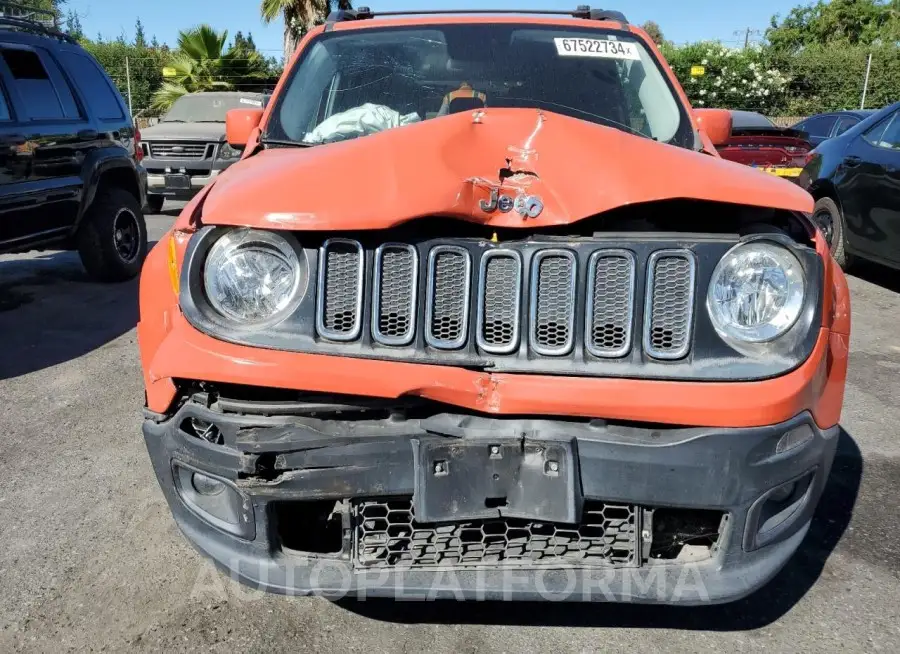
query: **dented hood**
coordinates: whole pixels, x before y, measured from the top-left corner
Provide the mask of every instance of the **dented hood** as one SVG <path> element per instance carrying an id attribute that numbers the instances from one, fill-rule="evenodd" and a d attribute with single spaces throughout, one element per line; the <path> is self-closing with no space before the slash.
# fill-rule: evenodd
<path id="1" fill-rule="evenodd" d="M 205 200 L 202 221 L 206 224 L 239 225 L 287 229 L 336 230 L 385 228 L 424 216 L 445 215 L 499 227 L 531 227 L 566 224 L 622 206 L 668 199 L 687 198 L 809 212 L 813 207 L 812 197 L 796 185 L 738 164 L 577 119 L 531 109 L 486 109 L 430 120 L 349 141 L 306 148 L 271 148 L 241 161 L 221 176 Z M 536 218 L 525 218 L 515 211 L 484 211 L 493 188 L 505 195 L 539 196 L 544 208 Z"/>

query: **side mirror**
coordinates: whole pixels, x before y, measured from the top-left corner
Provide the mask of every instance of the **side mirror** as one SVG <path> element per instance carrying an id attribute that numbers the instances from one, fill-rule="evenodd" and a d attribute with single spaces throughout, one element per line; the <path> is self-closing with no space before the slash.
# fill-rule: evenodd
<path id="1" fill-rule="evenodd" d="M 725 109 L 694 109 L 694 114 L 701 130 L 705 132 L 714 146 L 724 145 L 729 141 L 732 131 L 732 117 L 731 112 Z"/>
<path id="2" fill-rule="evenodd" d="M 245 147 L 252 131 L 259 126 L 263 115 L 263 109 L 233 109 L 226 112 L 226 141 L 233 147 L 240 149 Z"/>

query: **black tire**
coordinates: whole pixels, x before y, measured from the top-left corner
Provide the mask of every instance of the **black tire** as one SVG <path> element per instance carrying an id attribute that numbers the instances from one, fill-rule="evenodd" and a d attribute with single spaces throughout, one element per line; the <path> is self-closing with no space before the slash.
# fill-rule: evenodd
<path id="1" fill-rule="evenodd" d="M 99 281 L 115 282 L 132 279 L 139 273 L 147 252 L 147 229 L 139 202 L 130 192 L 118 187 L 100 188 L 83 218 L 76 236 L 76 245 L 83 264 L 89 275 Z"/>
<path id="2" fill-rule="evenodd" d="M 147 200 L 146 205 L 149 212 L 153 214 L 157 214 L 160 213 L 164 205 L 165 197 L 161 195 L 147 195 Z"/>
<path id="3" fill-rule="evenodd" d="M 813 215 L 813 219 L 822 231 L 829 243 L 832 254 L 837 263 L 843 270 L 847 270 L 852 264 L 852 256 L 846 250 L 845 223 L 841 212 L 835 201 L 828 197 L 823 197 L 816 202 Z"/>

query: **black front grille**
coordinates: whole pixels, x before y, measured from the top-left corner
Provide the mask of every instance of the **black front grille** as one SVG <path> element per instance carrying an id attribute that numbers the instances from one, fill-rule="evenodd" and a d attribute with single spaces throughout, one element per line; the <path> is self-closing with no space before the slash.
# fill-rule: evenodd
<path id="1" fill-rule="evenodd" d="M 541 565 L 567 563 L 581 566 L 602 565 L 630 566 L 639 564 L 637 524 L 637 510 L 635 506 L 586 501 L 581 522 L 577 525 L 566 525 L 511 518 L 464 521 L 442 524 L 420 524 L 415 519 L 412 502 L 408 497 L 394 500 L 364 500 L 353 503 L 354 560 L 357 565 L 367 567 L 429 567 L 444 566 L 463 567 L 484 564 L 528 564 Z"/>
<path id="2" fill-rule="evenodd" d="M 502 251 L 488 253 L 483 260 L 482 284 L 479 288 L 479 313 L 478 328 L 479 346 L 486 351 L 494 353 L 508 353 L 517 346 L 521 289 L 521 263 L 517 253 Z"/>
<path id="3" fill-rule="evenodd" d="M 350 340 L 359 335 L 362 310 L 362 294 L 364 255 L 361 247 L 353 241 L 341 240 L 328 241 L 323 249 L 320 264 L 317 320 L 320 333 L 334 340 Z"/>
<path id="4" fill-rule="evenodd" d="M 680 252 L 658 252 L 651 257 L 648 284 L 647 316 L 645 338 L 645 350 L 655 358 L 674 359 L 684 357 L 689 347 L 689 339 L 693 310 L 694 280 L 694 262 L 690 255 Z"/>
<path id="5" fill-rule="evenodd" d="M 210 158 L 214 145 L 210 143 L 196 142 L 147 142 L 150 158 L 159 159 L 186 160 L 197 160 Z"/>
<path id="6" fill-rule="evenodd" d="M 416 251 L 411 245 L 383 245 L 376 253 L 376 281 L 375 303 L 373 314 L 373 335 L 376 341 L 389 345 L 405 345 L 411 340 L 414 331 L 417 289 L 417 273 L 418 269 Z"/>
<path id="7" fill-rule="evenodd" d="M 350 238 L 328 239 L 319 250 L 316 332 L 325 346 L 337 344 L 400 353 L 406 348 L 442 350 L 441 357 L 476 353 L 492 355 L 494 360 L 533 358 L 562 361 L 573 356 L 588 360 L 627 361 L 637 343 L 650 358 L 672 360 L 686 358 L 691 348 L 696 288 L 696 256 L 688 249 L 646 248 L 640 256 L 634 250 L 589 243 L 561 246 L 547 244 L 475 247 L 471 242 L 416 245 L 400 242 L 371 245 Z"/>

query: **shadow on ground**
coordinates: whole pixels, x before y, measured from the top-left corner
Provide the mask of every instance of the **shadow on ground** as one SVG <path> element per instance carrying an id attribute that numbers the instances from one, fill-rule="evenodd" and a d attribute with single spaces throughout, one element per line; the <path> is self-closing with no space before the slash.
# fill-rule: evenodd
<path id="1" fill-rule="evenodd" d="M 105 284 L 92 281 L 85 272 L 75 252 L 48 252 L 35 256 L 0 260 L 0 379 L 12 378 L 59 364 L 77 358 L 102 346 L 134 328 L 138 319 L 138 279 L 118 284 Z"/>
<path id="2" fill-rule="evenodd" d="M 850 522 L 858 496 L 863 467 L 860 452 L 852 437 L 842 429 L 833 468 L 808 534 L 798 551 L 776 578 L 761 590 L 746 599 L 726 605 L 687 608 L 631 604 L 517 603 L 487 602 L 395 602 L 391 600 L 341 601 L 340 605 L 353 612 L 372 619 L 401 623 L 464 624 L 535 626 L 654 628 L 714 631 L 748 630 L 763 627 L 777 620 L 802 599 L 818 579 L 829 556 L 841 539 Z"/>

